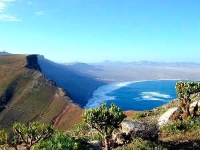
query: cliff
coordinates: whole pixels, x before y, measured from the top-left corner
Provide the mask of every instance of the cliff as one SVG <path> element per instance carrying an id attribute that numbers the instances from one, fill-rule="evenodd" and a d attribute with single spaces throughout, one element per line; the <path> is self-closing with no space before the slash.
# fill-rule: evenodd
<path id="1" fill-rule="evenodd" d="M 27 63 L 26 67 L 30 69 L 34 69 L 40 71 L 41 71 L 41 69 L 38 63 L 38 59 L 37 55 L 28 55 L 27 57 L 26 55 Z"/>
<path id="2" fill-rule="evenodd" d="M 92 97 L 94 91 L 100 86 L 104 85 L 106 83 L 96 80 L 96 77 L 73 70 L 75 69 L 70 68 L 67 66 L 56 63 L 44 58 L 43 56 L 38 56 L 38 61 L 42 71 L 48 78 L 56 82 L 58 86 L 63 88 L 67 90 L 69 92 L 70 96 L 70 97 L 74 102 L 80 104 L 78 105 L 84 106 L 87 104 L 88 100 L 88 99 Z"/>
<path id="3" fill-rule="evenodd" d="M 42 73 L 37 59 L 37 55 L 9 55 L 7 56 L 0 56 L 0 119 L 0 128 L 5 128 L 9 129 L 15 121 L 22 122 L 38 121 L 40 122 L 53 124 L 55 127 L 63 130 L 67 130 L 72 128 L 74 124 L 80 122 L 80 116 L 83 110 L 82 108 L 72 102 L 67 93 L 64 89 L 58 88 L 54 81 L 50 80 Z"/>

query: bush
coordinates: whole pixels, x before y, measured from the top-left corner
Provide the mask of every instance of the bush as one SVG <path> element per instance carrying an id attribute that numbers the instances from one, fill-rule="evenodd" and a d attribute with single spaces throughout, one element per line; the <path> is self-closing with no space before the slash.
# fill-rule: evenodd
<path id="1" fill-rule="evenodd" d="M 139 120 L 140 119 L 151 115 L 151 112 L 147 110 L 145 110 L 141 112 L 137 112 L 137 113 L 133 115 L 132 119 L 135 120 Z"/>
<path id="2" fill-rule="evenodd" d="M 41 141 L 35 146 L 35 150 L 66 150 L 64 149 L 69 150 L 88 150 L 90 149 L 88 145 L 79 139 L 76 139 L 71 137 L 67 134 L 64 134 L 63 132 L 59 132 L 55 134 L 51 137 L 46 140 L 42 141 Z"/>
<path id="3" fill-rule="evenodd" d="M 193 130 L 198 127 L 199 129 L 200 125 L 200 118 L 191 118 L 189 116 L 186 120 L 180 121 L 181 120 L 173 122 L 168 124 L 162 128 L 162 132 L 164 132 L 168 134 L 179 134 L 177 133 L 181 134 L 187 132 L 185 131 Z"/>
<path id="4" fill-rule="evenodd" d="M 80 123 L 75 125 L 73 130 L 68 133 L 72 136 L 76 136 L 86 138 L 90 138 L 88 134 L 91 130 L 90 126 L 85 123 L 86 122 L 82 122 Z"/>
<path id="5" fill-rule="evenodd" d="M 12 136 L 8 136 L 10 135 L 4 130 L 1 130 L 0 133 L 0 143 L 4 145 L 9 147 L 13 147 L 16 150 L 20 150 L 19 145 L 21 145 L 23 144 L 26 149 L 29 150 L 37 143 L 40 141 L 45 139 L 51 137 L 54 132 L 53 127 L 49 125 L 41 124 L 37 122 L 30 122 L 29 124 L 19 123 L 14 123 L 13 126 L 13 131 Z"/>
<path id="6" fill-rule="evenodd" d="M 133 149 L 136 150 L 147 150 L 151 149 L 155 146 L 152 142 L 147 140 L 143 140 L 142 138 L 136 138 L 134 141 Z"/>
<path id="7" fill-rule="evenodd" d="M 83 118 L 84 122 L 88 124 L 91 128 L 96 129 L 99 134 L 100 134 L 103 139 L 104 137 L 105 146 L 105 150 L 109 150 L 110 148 L 109 138 L 111 137 L 113 130 L 119 127 L 121 122 L 123 121 L 125 117 L 126 117 L 121 108 L 117 107 L 114 103 L 110 104 L 110 107 L 106 107 L 106 103 L 102 103 L 101 107 L 95 108 L 86 109 L 83 115 Z"/>
<path id="8" fill-rule="evenodd" d="M 167 150 L 167 148 L 160 144 L 156 142 L 153 142 L 149 140 L 145 140 L 141 138 L 135 138 L 132 144 L 130 145 L 132 146 L 121 148 L 117 148 L 117 150 Z"/>
<path id="9" fill-rule="evenodd" d="M 100 134 L 97 133 L 93 135 L 92 136 L 90 139 L 90 141 L 98 140 L 99 141 L 103 141 L 103 139 Z"/>

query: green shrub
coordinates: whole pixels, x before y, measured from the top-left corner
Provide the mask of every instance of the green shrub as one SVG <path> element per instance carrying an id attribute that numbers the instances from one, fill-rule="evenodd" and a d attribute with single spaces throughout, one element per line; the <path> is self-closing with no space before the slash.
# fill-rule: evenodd
<path id="1" fill-rule="evenodd" d="M 104 137 L 105 146 L 105 150 L 111 149 L 110 148 L 109 138 L 111 137 L 113 130 L 119 127 L 121 122 L 123 121 L 125 117 L 126 117 L 121 108 L 117 107 L 115 104 L 111 103 L 109 107 L 106 107 L 106 103 L 102 103 L 101 107 L 95 108 L 86 109 L 83 115 L 83 119 L 85 123 L 87 123 L 91 128 L 96 129 L 96 131 L 100 134 L 103 139 Z"/>
<path id="2" fill-rule="evenodd" d="M 134 138 L 133 150 L 167 150 L 167 148 L 163 145 L 157 142 L 154 142 L 149 140 L 145 140 L 141 138 L 136 138 L 135 140 Z"/>
<path id="3" fill-rule="evenodd" d="M 45 140 L 41 141 L 35 146 L 35 150 L 84 150 L 82 149 L 87 150 L 91 149 L 85 144 L 84 145 L 80 139 L 76 139 L 71 137 L 67 134 L 62 133 L 64 132 L 59 132 L 55 134 L 51 137 Z"/>
<path id="4" fill-rule="evenodd" d="M 68 133 L 72 136 L 76 136 L 86 138 L 90 138 L 88 137 L 89 135 L 88 134 L 91 130 L 90 126 L 84 122 L 82 122 L 77 124 L 73 127 L 75 128 Z"/>
<path id="5" fill-rule="evenodd" d="M 192 95 L 190 94 L 194 94 L 200 92 L 200 82 L 184 82 L 180 81 L 178 82 L 177 82 L 175 87 L 180 103 L 180 108 L 181 106 L 183 113 L 185 110 L 188 115 L 187 116 L 186 114 L 182 119 L 186 119 L 188 116 L 189 115 L 190 116 L 195 117 L 196 115 L 196 110 L 197 112 L 196 108 L 192 114 L 189 111 L 191 100 L 190 96 Z"/>
<path id="6" fill-rule="evenodd" d="M 92 136 L 90 139 L 90 141 L 98 140 L 99 141 L 103 141 L 103 140 L 102 136 L 98 133 L 97 133 L 93 135 Z"/>
<path id="7" fill-rule="evenodd" d="M 162 128 L 162 132 L 163 131 L 169 134 L 178 134 L 183 133 L 187 131 L 192 130 L 196 128 L 199 128 L 200 126 L 200 118 L 193 118 L 189 117 L 185 120 L 181 121 L 176 121 L 168 124 Z"/>
<path id="8" fill-rule="evenodd" d="M 164 114 L 166 111 L 167 110 L 163 108 L 160 108 L 159 110 L 158 108 L 159 114 Z"/>
<path id="9" fill-rule="evenodd" d="M 137 112 L 137 113 L 133 115 L 132 119 L 135 120 L 139 120 L 140 119 L 151 115 L 151 112 L 147 110 L 145 110 L 141 112 Z"/>
<path id="10" fill-rule="evenodd" d="M 185 132 L 187 128 L 186 124 L 181 121 L 176 121 L 172 123 L 170 123 L 167 125 L 163 127 L 163 130 L 167 132 L 168 133 L 178 133 Z"/>
<path id="11" fill-rule="evenodd" d="M 133 149 L 136 150 L 148 150 L 153 148 L 154 146 L 152 142 L 147 140 L 143 140 L 142 138 L 138 138 L 134 140 L 134 144 Z"/>
<path id="12" fill-rule="evenodd" d="M 118 148 L 115 150 L 167 150 L 167 148 L 166 148 L 162 145 L 158 143 L 150 141 L 151 140 L 145 140 L 141 138 L 138 138 L 134 139 L 134 140 L 132 145 L 128 147 Z"/>
<path id="13" fill-rule="evenodd" d="M 36 144 L 40 141 L 41 141 L 47 138 L 51 137 L 54 132 L 53 127 L 50 125 L 41 124 L 37 122 L 30 122 L 29 124 L 19 123 L 14 123 L 13 126 L 13 132 L 11 137 L 5 130 L 1 130 L 0 133 L 0 144 L 5 145 L 9 147 L 13 147 L 15 150 L 19 150 L 20 149 L 19 147 L 20 145 L 24 145 L 24 148 L 25 146 L 27 150 L 29 150 Z"/>

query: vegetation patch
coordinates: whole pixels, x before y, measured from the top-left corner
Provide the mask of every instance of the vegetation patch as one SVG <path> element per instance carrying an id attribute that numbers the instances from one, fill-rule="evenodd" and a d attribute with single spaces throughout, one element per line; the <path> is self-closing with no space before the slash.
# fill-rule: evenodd
<path id="1" fill-rule="evenodd" d="M 121 108 L 117 107 L 115 104 L 111 103 L 109 109 L 107 106 L 106 108 L 106 103 L 102 103 L 102 105 L 98 108 L 94 108 L 96 109 L 91 108 L 86 110 L 85 111 L 83 115 L 83 121 L 88 124 L 91 128 L 96 130 L 101 136 L 104 140 L 105 144 L 105 150 L 109 150 L 111 148 L 111 144 L 109 141 L 112 135 L 112 131 L 113 133 L 114 129 L 119 128 L 120 124 L 124 119 L 126 117 L 123 112 Z"/>
<path id="2" fill-rule="evenodd" d="M 188 118 L 182 121 L 179 120 L 177 121 L 172 122 L 168 124 L 162 128 L 161 129 L 161 133 L 162 138 L 169 138 L 169 137 L 174 139 L 175 140 L 179 140 L 179 139 L 183 140 L 184 138 L 186 140 L 197 139 L 195 140 L 200 139 L 200 118 L 192 118 L 188 117 Z"/>
<path id="3" fill-rule="evenodd" d="M 151 116 L 152 114 L 152 112 L 148 110 L 143 110 L 145 111 L 135 113 L 132 118 L 134 120 L 142 120 L 140 119 L 144 118 L 148 116 Z"/>

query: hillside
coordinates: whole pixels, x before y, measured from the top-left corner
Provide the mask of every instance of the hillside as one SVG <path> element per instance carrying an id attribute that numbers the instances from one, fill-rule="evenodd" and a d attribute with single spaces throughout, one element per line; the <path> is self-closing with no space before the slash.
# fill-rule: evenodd
<path id="1" fill-rule="evenodd" d="M 76 67 L 74 68 L 60 64 L 54 62 L 44 58 L 43 56 L 38 56 L 38 61 L 42 71 L 48 78 L 56 82 L 58 86 L 63 88 L 67 90 L 69 93 L 70 97 L 74 102 L 80 104 L 78 105 L 85 106 L 87 103 L 88 99 L 92 97 L 93 93 L 93 91 L 97 89 L 100 86 L 105 84 L 104 82 L 96 80 L 95 77 L 76 70 L 76 69 L 80 69 L 79 65 L 75 65 Z M 88 65 L 84 64 L 81 64 L 81 70 L 86 70 L 87 67 L 88 69 Z"/>
<path id="2" fill-rule="evenodd" d="M 74 124 L 80 121 L 80 115 L 83 110 L 78 105 L 74 104 L 67 94 L 65 90 L 57 87 L 55 82 L 49 80 L 46 76 L 42 74 L 36 55 L 12 55 L 8 56 L 0 56 L 0 107 L 1 105 L 0 114 L 0 128 L 9 128 L 15 121 L 24 122 L 37 121 L 45 123 L 52 123 L 55 127 L 60 129 L 65 130 L 71 129 Z"/>

